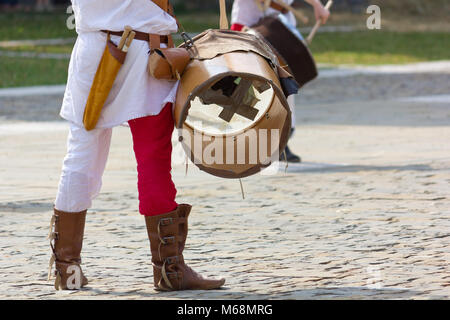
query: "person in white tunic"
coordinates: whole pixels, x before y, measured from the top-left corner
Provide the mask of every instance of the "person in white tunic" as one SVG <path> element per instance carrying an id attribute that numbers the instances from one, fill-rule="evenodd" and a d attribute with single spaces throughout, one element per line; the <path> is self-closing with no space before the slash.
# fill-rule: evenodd
<path id="1" fill-rule="evenodd" d="M 282 12 L 272 7 L 268 7 L 265 11 L 261 11 L 263 0 L 234 0 L 232 11 L 232 24 L 231 29 L 237 31 L 241 31 L 245 25 L 250 27 L 256 24 L 259 20 L 265 16 L 274 15 L 290 29 L 299 39 L 303 40 L 303 37 L 297 28 L 297 22 L 294 14 L 290 11 Z M 325 9 L 320 0 L 303 0 L 313 6 L 316 20 L 320 20 L 322 24 L 326 23 L 330 15 L 329 10 Z M 290 162 L 301 162 L 301 158 L 293 153 L 287 145 L 285 151 L 286 152 L 280 154 L 280 160 L 284 160 Z M 288 96 L 288 102 L 292 112 L 292 127 L 291 138 L 294 132 L 296 122 L 295 111 L 295 104 L 294 95 Z M 295 0 L 279 0 L 289 5 L 293 4 Z"/>
<path id="2" fill-rule="evenodd" d="M 146 69 L 149 51 L 148 41 L 135 40 L 131 43 L 125 62 L 121 68 L 106 101 L 95 129 L 88 132 L 83 125 L 83 116 L 89 93 L 107 41 L 107 33 L 101 31 L 123 32 L 125 26 L 131 26 L 136 33 L 166 36 L 178 30 L 175 18 L 169 14 L 168 0 L 72 0 L 78 36 L 71 57 L 66 89 L 60 115 L 70 123 L 67 145 L 67 155 L 65 156 L 51 223 L 50 237 L 53 254 L 50 262 L 49 279 L 51 275 L 51 267 L 55 262 L 55 289 L 78 289 L 89 283 L 81 270 L 81 252 L 86 214 L 94 198 L 100 193 L 102 177 L 108 156 L 113 127 L 127 123 L 131 130 L 138 174 L 139 210 L 145 218 L 152 256 L 153 271 L 155 288 L 159 290 L 212 289 L 222 286 L 225 279 L 216 280 L 203 278 L 185 264 L 182 253 L 187 235 L 187 219 L 191 209 L 191 205 L 175 203 L 176 190 L 171 177 L 171 138 L 174 127 L 172 108 L 177 88 L 177 82 L 156 79 L 150 76 Z M 117 35 L 110 38 L 116 45 L 121 38 Z"/>

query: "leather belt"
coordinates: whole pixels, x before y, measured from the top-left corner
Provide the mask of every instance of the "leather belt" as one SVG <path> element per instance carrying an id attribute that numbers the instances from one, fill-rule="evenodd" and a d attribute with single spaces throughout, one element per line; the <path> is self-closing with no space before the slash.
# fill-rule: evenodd
<path id="1" fill-rule="evenodd" d="M 149 36 L 149 34 L 147 33 L 136 31 L 135 32 L 136 34 L 134 39 L 148 42 L 150 41 Z M 123 33 L 123 31 L 117 31 L 101 30 L 101 32 L 108 33 L 112 35 L 121 37 Z M 168 43 L 168 36 L 165 36 L 161 35 L 160 38 L 160 42 L 163 43 Z"/>

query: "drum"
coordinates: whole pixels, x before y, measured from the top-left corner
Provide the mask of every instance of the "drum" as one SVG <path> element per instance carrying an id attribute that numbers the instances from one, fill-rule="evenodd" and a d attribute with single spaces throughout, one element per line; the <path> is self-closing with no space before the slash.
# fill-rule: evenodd
<path id="1" fill-rule="evenodd" d="M 192 43 L 181 45 L 191 47 L 189 50 L 193 59 L 184 71 L 179 84 L 174 111 L 174 118 L 182 146 L 192 162 L 202 170 L 213 175 L 224 178 L 241 178 L 257 173 L 279 159 L 279 150 L 284 150 L 289 136 L 291 121 L 291 113 L 279 79 L 279 72 L 283 71 L 278 64 L 277 58 L 266 43 L 260 38 L 250 34 L 226 30 L 207 30 L 193 39 Z"/>
<path id="2" fill-rule="evenodd" d="M 268 16 L 261 19 L 258 23 L 247 30 L 247 32 L 258 35 L 265 39 L 272 49 L 277 55 L 280 61 L 280 63 L 289 73 L 293 75 L 300 87 L 316 78 L 318 75 L 317 67 L 313 57 L 308 47 L 304 41 L 300 39 L 281 22 L 278 18 L 272 16 Z"/>

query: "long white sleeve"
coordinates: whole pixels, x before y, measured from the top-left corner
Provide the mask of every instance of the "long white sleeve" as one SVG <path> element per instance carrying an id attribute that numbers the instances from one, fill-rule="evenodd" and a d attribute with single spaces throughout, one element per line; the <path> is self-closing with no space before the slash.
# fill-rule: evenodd
<path id="1" fill-rule="evenodd" d="M 232 11 L 232 20 L 233 25 L 235 23 L 247 26 L 251 26 L 255 24 L 264 16 L 264 12 L 261 11 L 258 6 L 254 0 L 235 0 L 233 4 Z"/>
<path id="2" fill-rule="evenodd" d="M 105 29 L 113 31 L 119 31 L 124 29 L 124 26 L 129 25 L 135 30 L 150 33 L 166 35 L 177 31 L 177 27 L 176 20 L 160 8 L 150 0 L 72 0 L 75 17 L 77 33 L 96 31 Z"/>

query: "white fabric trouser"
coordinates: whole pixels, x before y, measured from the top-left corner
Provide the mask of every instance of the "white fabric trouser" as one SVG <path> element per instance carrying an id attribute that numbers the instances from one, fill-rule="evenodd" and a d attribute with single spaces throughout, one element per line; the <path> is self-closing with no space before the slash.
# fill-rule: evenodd
<path id="1" fill-rule="evenodd" d="M 102 178 L 109 152 L 112 132 L 112 128 L 102 129 L 95 129 L 91 131 L 86 131 L 84 127 L 80 127 L 71 123 L 67 143 L 67 154 L 64 161 L 55 204 L 57 210 L 68 212 L 78 212 L 83 211 L 91 207 L 93 199 L 99 194 L 102 183 Z"/>

